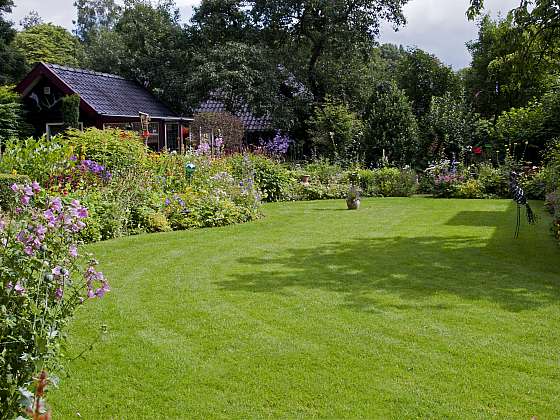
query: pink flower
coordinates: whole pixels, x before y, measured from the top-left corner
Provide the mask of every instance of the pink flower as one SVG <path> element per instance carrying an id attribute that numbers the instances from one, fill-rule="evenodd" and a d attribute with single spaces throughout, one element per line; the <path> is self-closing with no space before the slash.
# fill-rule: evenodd
<path id="1" fill-rule="evenodd" d="M 19 186 L 17 184 L 13 184 L 11 187 L 12 191 L 14 192 L 18 192 L 19 190 Z"/>

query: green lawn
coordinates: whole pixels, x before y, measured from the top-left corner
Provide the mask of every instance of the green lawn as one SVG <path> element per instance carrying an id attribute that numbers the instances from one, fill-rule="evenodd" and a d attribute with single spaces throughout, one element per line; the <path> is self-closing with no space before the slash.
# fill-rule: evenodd
<path id="1" fill-rule="evenodd" d="M 70 353 L 76 354 L 98 337 L 102 323 L 109 330 L 85 358 L 70 363 L 60 389 L 49 395 L 55 418 L 74 418 L 78 411 L 84 419 L 127 418 L 250 418 L 261 417 L 398 418 L 560 418 L 560 250 L 548 233 L 549 221 L 541 211 L 541 222 L 533 229 L 523 225 L 520 239 L 514 240 L 515 207 L 508 201 L 413 199 L 366 199 L 358 212 L 344 211 L 344 201 L 275 204 L 264 207 L 266 217 L 258 222 L 225 228 L 141 236 L 101 243 L 91 247 L 112 282 L 113 291 L 104 301 L 88 303 L 80 312 L 71 331 Z"/>

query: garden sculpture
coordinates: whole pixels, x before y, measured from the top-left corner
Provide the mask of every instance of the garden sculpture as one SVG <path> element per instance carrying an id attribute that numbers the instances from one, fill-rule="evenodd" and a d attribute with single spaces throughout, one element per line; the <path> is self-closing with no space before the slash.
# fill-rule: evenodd
<path id="1" fill-rule="evenodd" d="M 517 220 L 515 234 L 515 238 L 519 237 L 520 226 L 521 222 L 521 207 L 525 205 L 528 223 L 531 225 L 536 223 L 537 219 L 528 202 L 527 196 L 524 191 L 521 187 L 518 180 L 519 174 L 511 170 L 510 177 L 510 189 L 514 200 L 517 204 Z"/>

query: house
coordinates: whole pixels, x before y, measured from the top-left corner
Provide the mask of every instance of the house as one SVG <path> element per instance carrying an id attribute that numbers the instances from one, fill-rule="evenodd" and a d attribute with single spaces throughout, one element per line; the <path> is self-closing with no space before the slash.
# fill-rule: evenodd
<path id="1" fill-rule="evenodd" d="M 114 75 L 44 63 L 38 63 L 33 69 L 16 87 L 16 91 L 22 95 L 29 122 L 34 126 L 36 136 L 46 133 L 50 137 L 64 128 L 60 102 L 64 96 L 76 94 L 80 96 L 80 127 L 117 128 L 143 133 L 139 113 L 149 114 L 150 120 L 146 141 L 147 146 L 156 151 L 165 150 L 183 150 L 189 125 L 192 119 L 179 116 L 139 84 Z"/>

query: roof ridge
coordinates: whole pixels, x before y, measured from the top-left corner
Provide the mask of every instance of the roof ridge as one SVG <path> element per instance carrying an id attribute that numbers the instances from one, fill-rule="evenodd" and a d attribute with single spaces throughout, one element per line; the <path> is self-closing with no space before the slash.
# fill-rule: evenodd
<path id="1" fill-rule="evenodd" d="M 92 70 L 77 68 L 48 63 L 43 63 L 48 67 L 54 69 L 59 69 L 63 70 L 70 71 L 77 73 L 87 74 L 112 78 L 124 80 L 129 80 L 121 76 L 102 72 L 97 72 Z"/>

